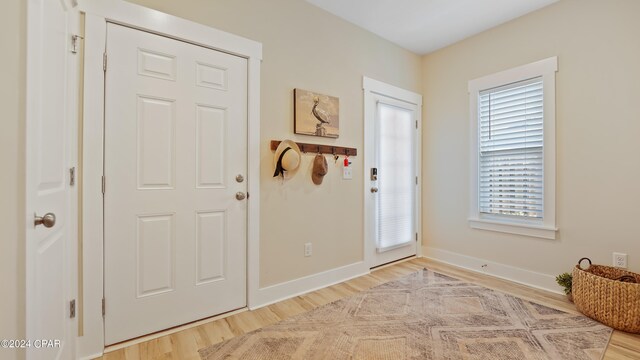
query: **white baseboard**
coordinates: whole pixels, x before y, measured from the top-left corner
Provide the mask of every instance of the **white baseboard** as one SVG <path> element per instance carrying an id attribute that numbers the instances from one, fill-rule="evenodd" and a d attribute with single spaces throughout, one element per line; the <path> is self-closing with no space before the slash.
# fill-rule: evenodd
<path id="1" fill-rule="evenodd" d="M 359 262 L 337 268 L 282 283 L 260 288 L 253 304 L 249 304 L 249 309 L 253 310 L 284 300 L 310 292 L 371 273 L 369 269 L 364 262 Z"/>
<path id="2" fill-rule="evenodd" d="M 471 271 L 488 275 L 518 283 L 528 286 L 563 295 L 555 281 L 555 276 L 532 271 L 483 259 L 473 257 L 441 249 L 424 246 L 423 257 L 466 269 Z M 481 266 L 486 265 L 486 267 Z"/>

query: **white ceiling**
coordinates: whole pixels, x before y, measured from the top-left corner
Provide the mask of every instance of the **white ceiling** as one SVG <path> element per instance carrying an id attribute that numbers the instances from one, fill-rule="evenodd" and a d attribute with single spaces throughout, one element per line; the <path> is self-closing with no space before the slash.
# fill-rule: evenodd
<path id="1" fill-rule="evenodd" d="M 553 3 L 559 0 L 306 0 L 306 1 L 397 44 L 402 47 L 419 54 L 426 54 L 503 23 Z"/>

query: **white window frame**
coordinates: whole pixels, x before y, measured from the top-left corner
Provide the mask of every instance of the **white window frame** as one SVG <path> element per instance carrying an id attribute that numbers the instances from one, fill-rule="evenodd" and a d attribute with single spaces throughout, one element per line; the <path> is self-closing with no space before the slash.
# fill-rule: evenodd
<path id="1" fill-rule="evenodd" d="M 469 224 L 471 228 L 551 239 L 555 239 L 557 230 L 555 220 L 556 144 L 555 129 L 555 74 L 558 70 L 558 62 L 557 57 L 551 57 L 539 61 L 510 69 L 469 81 L 468 87 L 470 103 L 470 207 Z M 523 81 L 541 76 L 543 83 L 544 122 L 543 127 L 543 219 L 531 219 L 480 213 L 479 206 L 479 181 L 478 177 L 479 167 L 478 102 L 481 91 Z"/>

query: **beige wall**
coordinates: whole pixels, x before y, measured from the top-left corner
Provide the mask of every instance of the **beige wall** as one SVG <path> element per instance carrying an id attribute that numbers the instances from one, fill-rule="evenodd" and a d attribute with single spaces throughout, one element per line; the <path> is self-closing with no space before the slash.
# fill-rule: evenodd
<path id="1" fill-rule="evenodd" d="M 2 55 L 0 59 L 0 108 L 2 112 L 0 138 L 0 231 L 0 285 L 2 289 L 0 300 L 0 339 L 24 339 L 24 260 L 24 233 L 22 224 L 24 224 L 24 129 L 25 57 L 26 29 L 26 2 L 20 0 L 4 1 L 0 15 L 0 43 L 2 47 Z M 0 348 L 0 359 L 18 359 L 18 352 Z"/>
<path id="2" fill-rule="evenodd" d="M 630 269 L 640 272 L 640 234 L 638 230 L 640 194 L 640 65 L 640 20 L 640 0 L 562 0 L 555 4 L 431 54 L 423 58 L 423 94 L 425 98 L 423 145 L 424 173 L 423 222 L 425 249 L 435 248 L 551 275 L 570 270 L 580 257 L 587 256 L 599 264 L 611 264 L 613 251 L 628 253 Z M 555 55 L 559 58 L 556 89 L 557 171 L 557 223 L 559 230 L 557 240 L 548 240 L 470 229 L 467 222 L 469 197 L 469 101 L 467 86 L 468 80 Z"/>
<path id="3" fill-rule="evenodd" d="M 363 115 L 362 76 L 364 75 L 417 92 L 421 89 L 421 58 L 301 0 L 193 0 L 176 2 L 171 0 L 131 0 L 136 3 L 198 22 L 261 42 L 263 47 L 261 90 L 261 286 L 274 284 L 357 262 L 363 259 L 363 164 L 361 155 L 352 159 L 355 168 L 353 181 L 341 180 L 341 169 L 329 158 L 330 170 L 321 186 L 313 185 L 310 178 L 312 155 L 305 156 L 297 175 L 285 183 L 273 178 L 273 154 L 269 149 L 269 140 L 290 138 L 303 142 L 314 142 L 355 147 L 363 154 Z M 292 91 L 295 87 L 340 97 L 340 138 L 335 140 L 293 135 L 293 114 Z M 313 243 L 313 257 L 304 258 L 305 242 Z"/>

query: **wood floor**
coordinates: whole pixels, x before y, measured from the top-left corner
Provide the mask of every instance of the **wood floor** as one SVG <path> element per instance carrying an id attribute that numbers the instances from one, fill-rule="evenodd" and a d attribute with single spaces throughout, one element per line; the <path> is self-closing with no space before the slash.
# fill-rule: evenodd
<path id="1" fill-rule="evenodd" d="M 340 299 L 419 270 L 425 267 L 466 281 L 470 281 L 484 286 L 569 312 L 576 312 L 575 307 L 563 296 L 532 288 L 425 259 L 414 259 L 373 271 L 371 274 L 287 300 L 253 311 L 247 311 L 201 324 L 164 336 L 115 350 L 109 352 L 99 359 L 108 360 L 160 359 L 187 360 L 200 360 L 198 350 L 208 346 L 272 324 L 284 319 Z M 604 360 L 640 360 L 640 335 L 636 335 L 615 331 L 604 356 Z"/>

